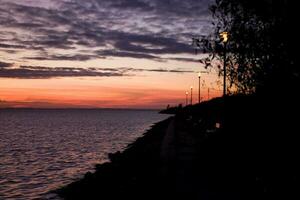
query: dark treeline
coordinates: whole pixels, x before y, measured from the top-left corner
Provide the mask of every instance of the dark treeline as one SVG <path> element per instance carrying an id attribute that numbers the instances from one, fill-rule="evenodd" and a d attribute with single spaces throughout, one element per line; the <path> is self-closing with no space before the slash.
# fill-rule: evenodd
<path id="1" fill-rule="evenodd" d="M 210 35 L 209 40 L 205 39 L 203 41 L 206 50 L 213 53 L 205 60 L 208 67 L 212 59 L 216 58 L 222 61 L 223 57 L 224 47 L 219 38 L 219 33 L 226 30 L 229 34 L 229 39 L 226 46 L 227 54 L 227 76 L 234 91 L 241 93 L 256 93 L 287 97 L 294 94 L 298 87 L 300 78 L 298 64 L 296 60 L 297 57 L 298 39 L 296 28 L 297 24 L 296 9 L 297 7 L 295 1 L 289 0 L 216 0 L 211 7 L 212 14 L 215 18 L 214 26 L 215 28 L 214 33 Z"/>

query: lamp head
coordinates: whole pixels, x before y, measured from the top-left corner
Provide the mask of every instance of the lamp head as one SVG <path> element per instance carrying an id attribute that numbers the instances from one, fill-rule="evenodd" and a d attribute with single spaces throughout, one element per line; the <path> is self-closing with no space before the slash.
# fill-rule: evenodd
<path id="1" fill-rule="evenodd" d="M 201 75 L 201 72 L 198 72 L 198 76 L 200 79 Z"/>
<path id="2" fill-rule="evenodd" d="M 219 34 L 221 38 L 223 43 L 227 43 L 227 42 L 229 38 L 229 33 L 225 31 L 223 32 L 222 32 Z"/>

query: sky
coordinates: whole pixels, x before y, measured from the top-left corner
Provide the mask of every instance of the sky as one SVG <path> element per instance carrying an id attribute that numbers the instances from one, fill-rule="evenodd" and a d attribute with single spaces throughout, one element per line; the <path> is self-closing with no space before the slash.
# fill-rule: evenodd
<path id="1" fill-rule="evenodd" d="M 195 36 L 207 35 L 212 31 L 211 18 L 208 7 L 212 0 L 70 0 L 0 0 L 0 108 L 9 107 L 61 108 L 164 108 L 168 104 L 172 105 L 185 104 L 185 92 L 190 90 L 191 85 L 194 89 L 193 94 L 194 102 L 198 101 L 198 79 L 197 72 L 207 72 L 199 61 L 205 54 L 195 54 L 191 38 Z M 201 77 L 201 96 L 204 100 L 208 98 L 208 88 L 210 88 L 209 97 L 220 96 L 220 88 L 216 84 L 216 72 L 210 69 L 209 73 L 203 73 Z"/>

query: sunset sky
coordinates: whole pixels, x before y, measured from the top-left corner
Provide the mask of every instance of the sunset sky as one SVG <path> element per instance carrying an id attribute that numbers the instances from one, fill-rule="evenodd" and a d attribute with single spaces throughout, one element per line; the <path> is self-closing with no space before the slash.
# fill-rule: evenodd
<path id="1" fill-rule="evenodd" d="M 168 104 L 175 105 L 185 102 L 185 91 L 189 91 L 190 86 L 194 86 L 194 98 L 197 102 L 198 92 L 198 80 L 197 71 L 206 71 L 198 60 L 205 55 L 199 54 L 195 55 L 194 50 L 191 44 L 193 36 L 206 35 L 211 31 L 211 18 L 208 8 L 210 0 L 77 0 L 0 0 L 0 107 L 14 107 L 65 108 L 71 107 L 94 108 L 162 108 Z M 217 96 L 221 93 L 216 85 L 216 71 L 212 70 L 209 74 L 203 74 L 202 97 L 207 99 L 207 87 L 210 87 L 210 97 Z"/>

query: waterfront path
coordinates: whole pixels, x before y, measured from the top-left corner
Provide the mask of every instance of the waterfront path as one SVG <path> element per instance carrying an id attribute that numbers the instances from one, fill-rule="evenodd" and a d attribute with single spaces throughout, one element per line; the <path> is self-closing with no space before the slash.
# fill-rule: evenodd
<path id="1" fill-rule="evenodd" d="M 176 199 L 202 199 L 208 196 L 207 192 L 208 190 L 205 182 L 206 178 L 201 169 L 205 163 L 201 163 L 201 154 L 200 150 L 201 144 L 214 130 L 208 128 L 202 119 L 194 119 L 190 118 L 174 117 L 168 126 L 161 148 L 161 156 L 163 163 L 162 169 L 169 183 L 169 192 L 174 195 Z"/>

